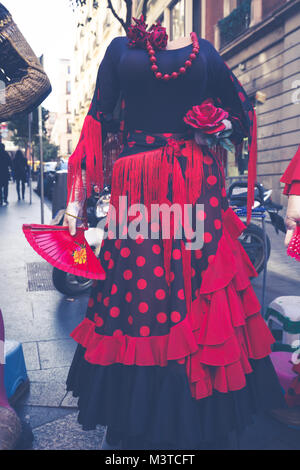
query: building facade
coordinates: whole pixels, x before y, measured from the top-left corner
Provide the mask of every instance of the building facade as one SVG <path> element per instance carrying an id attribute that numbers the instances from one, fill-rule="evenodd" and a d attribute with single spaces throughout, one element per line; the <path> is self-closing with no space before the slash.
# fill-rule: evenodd
<path id="1" fill-rule="evenodd" d="M 12 153 L 12 152 L 16 152 L 18 150 L 18 146 L 17 146 L 13 143 L 12 136 L 12 131 L 9 131 L 8 127 L 8 123 L 2 122 L 0 124 L 0 142 L 4 144 L 5 146 L 6 151 Z"/>
<path id="2" fill-rule="evenodd" d="M 215 25 L 215 46 L 219 49 L 222 56 L 239 79 L 256 107 L 258 122 L 258 181 L 263 184 L 269 189 L 273 189 L 273 198 L 275 202 L 286 204 L 287 197 L 282 196 L 282 186 L 280 182 L 280 178 L 297 149 L 300 141 L 300 0 L 223 0 L 224 15 Z M 228 162 L 227 175 L 232 179 L 239 176 L 239 168 L 232 155 Z"/>
<path id="3" fill-rule="evenodd" d="M 124 34 L 124 30 L 120 24 L 113 16 L 111 10 L 107 9 L 106 2 L 100 1 L 97 9 L 93 8 L 93 0 L 87 0 L 86 5 L 83 9 L 76 10 L 77 32 L 74 53 L 72 60 L 73 79 L 72 86 L 74 96 L 73 109 L 73 146 L 77 145 L 84 119 L 87 113 L 93 94 L 96 82 L 97 71 L 106 49 L 112 39 L 116 36 L 120 36 Z M 113 3 L 120 16 L 124 16 L 125 4 L 123 0 L 114 0 Z"/>
<path id="4" fill-rule="evenodd" d="M 50 142 L 58 146 L 59 147 L 58 156 L 65 158 L 69 157 L 72 153 L 73 149 L 72 134 L 72 104 L 71 100 L 72 84 L 71 61 L 68 59 L 59 59 L 57 71 L 59 79 L 56 91 L 57 97 L 57 101 L 56 112 L 50 118 L 48 133 Z"/>

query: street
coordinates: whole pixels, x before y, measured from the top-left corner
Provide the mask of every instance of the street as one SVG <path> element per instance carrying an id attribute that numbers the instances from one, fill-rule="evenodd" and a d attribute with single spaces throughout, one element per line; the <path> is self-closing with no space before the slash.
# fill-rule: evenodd
<path id="1" fill-rule="evenodd" d="M 69 335 L 84 316 L 87 302 L 87 295 L 74 299 L 68 299 L 54 289 L 51 278 L 52 268 L 36 254 L 26 241 L 21 228 L 23 223 L 40 223 L 40 200 L 34 192 L 32 206 L 28 202 L 29 198 L 27 192 L 25 201 L 18 202 L 14 186 L 10 183 L 9 194 L 9 205 L 0 209 L 0 232 L 1 236 L 0 255 L 1 262 L 0 283 L 0 307 L 3 313 L 6 331 L 6 338 L 22 342 L 30 384 L 30 391 L 17 406 L 17 410 L 21 417 L 29 422 L 33 430 L 34 436 L 33 449 L 69 450 L 74 449 L 100 449 L 104 431 L 100 425 L 96 431 L 83 431 L 77 423 L 76 400 L 65 391 L 65 381 L 76 345 Z M 267 280 L 266 305 L 276 297 L 284 295 L 297 295 L 300 278 L 300 264 L 286 256 L 283 244 L 283 234 L 277 235 L 271 226 L 267 226 L 272 248 Z M 270 418 L 266 418 L 255 429 L 249 428 L 241 438 L 240 447 L 244 449 L 300 449 L 300 432 L 282 425 Z M 261 298 L 262 274 L 253 282 L 257 295 Z M 51 220 L 51 211 L 45 206 L 45 224 Z"/>

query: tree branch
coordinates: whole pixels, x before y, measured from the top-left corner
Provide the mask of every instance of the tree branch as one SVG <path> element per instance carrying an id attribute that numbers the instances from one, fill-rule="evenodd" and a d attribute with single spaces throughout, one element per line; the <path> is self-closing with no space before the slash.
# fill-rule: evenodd
<path id="1" fill-rule="evenodd" d="M 126 20 L 125 20 L 119 16 L 114 6 L 113 5 L 112 0 L 107 0 L 107 8 L 110 9 L 113 15 L 119 22 L 127 34 L 128 28 L 131 26 L 133 2 L 132 0 L 124 0 L 126 7 Z M 86 6 L 86 0 L 69 0 L 69 1 L 73 8 L 78 7 L 82 7 Z M 143 5 L 143 13 L 146 18 L 148 0 L 144 0 Z M 93 7 L 98 9 L 99 4 L 98 0 L 93 0 Z M 80 25 L 83 26 L 85 25 Z"/>
<path id="2" fill-rule="evenodd" d="M 147 10 L 148 2 L 150 0 L 143 0 L 142 14 L 143 14 L 145 21 L 146 21 L 147 14 Z"/>
<path id="3" fill-rule="evenodd" d="M 131 24 L 132 14 L 132 0 L 124 0 L 126 4 L 126 33 Z"/>
<path id="4" fill-rule="evenodd" d="M 120 23 L 125 30 L 126 33 L 127 31 L 126 25 L 123 19 L 117 14 L 115 9 L 112 4 L 112 2 L 111 0 L 107 0 L 107 4 L 108 4 L 107 8 L 109 8 L 114 16 Z"/>

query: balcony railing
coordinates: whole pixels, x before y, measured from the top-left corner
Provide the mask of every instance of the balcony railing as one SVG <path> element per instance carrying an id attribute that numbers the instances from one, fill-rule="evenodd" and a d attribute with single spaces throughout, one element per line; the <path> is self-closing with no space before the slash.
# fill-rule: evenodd
<path id="1" fill-rule="evenodd" d="M 248 29 L 250 25 L 251 19 L 251 0 L 244 0 L 238 7 L 231 12 L 231 14 L 219 21 L 218 25 L 220 33 L 220 45 L 222 49 L 224 47 L 228 44 L 244 33 Z"/>

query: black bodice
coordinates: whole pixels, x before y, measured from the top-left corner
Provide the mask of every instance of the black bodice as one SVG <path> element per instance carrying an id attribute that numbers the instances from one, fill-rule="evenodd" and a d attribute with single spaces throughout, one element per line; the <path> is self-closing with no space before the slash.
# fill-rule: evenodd
<path id="1" fill-rule="evenodd" d="M 238 96 L 233 88 L 228 69 L 222 59 L 212 45 L 206 40 L 199 38 L 200 51 L 190 67 L 185 74 L 174 80 L 165 81 L 156 79 L 153 72 L 147 51 L 142 49 L 129 47 L 127 37 L 116 37 L 110 44 L 100 65 L 97 80 L 97 87 L 100 91 L 100 96 L 97 101 L 99 110 L 109 119 L 121 94 L 125 101 L 125 128 L 130 131 L 137 129 L 155 133 L 170 132 L 186 132 L 187 126 L 183 120 L 184 115 L 192 106 L 201 104 L 205 99 L 217 97 L 221 98 L 223 103 L 239 114 L 241 105 Z M 161 50 L 156 52 L 157 64 L 162 73 L 171 73 L 179 69 L 185 62 L 192 50 L 192 44 L 182 48 L 173 50 Z"/>

